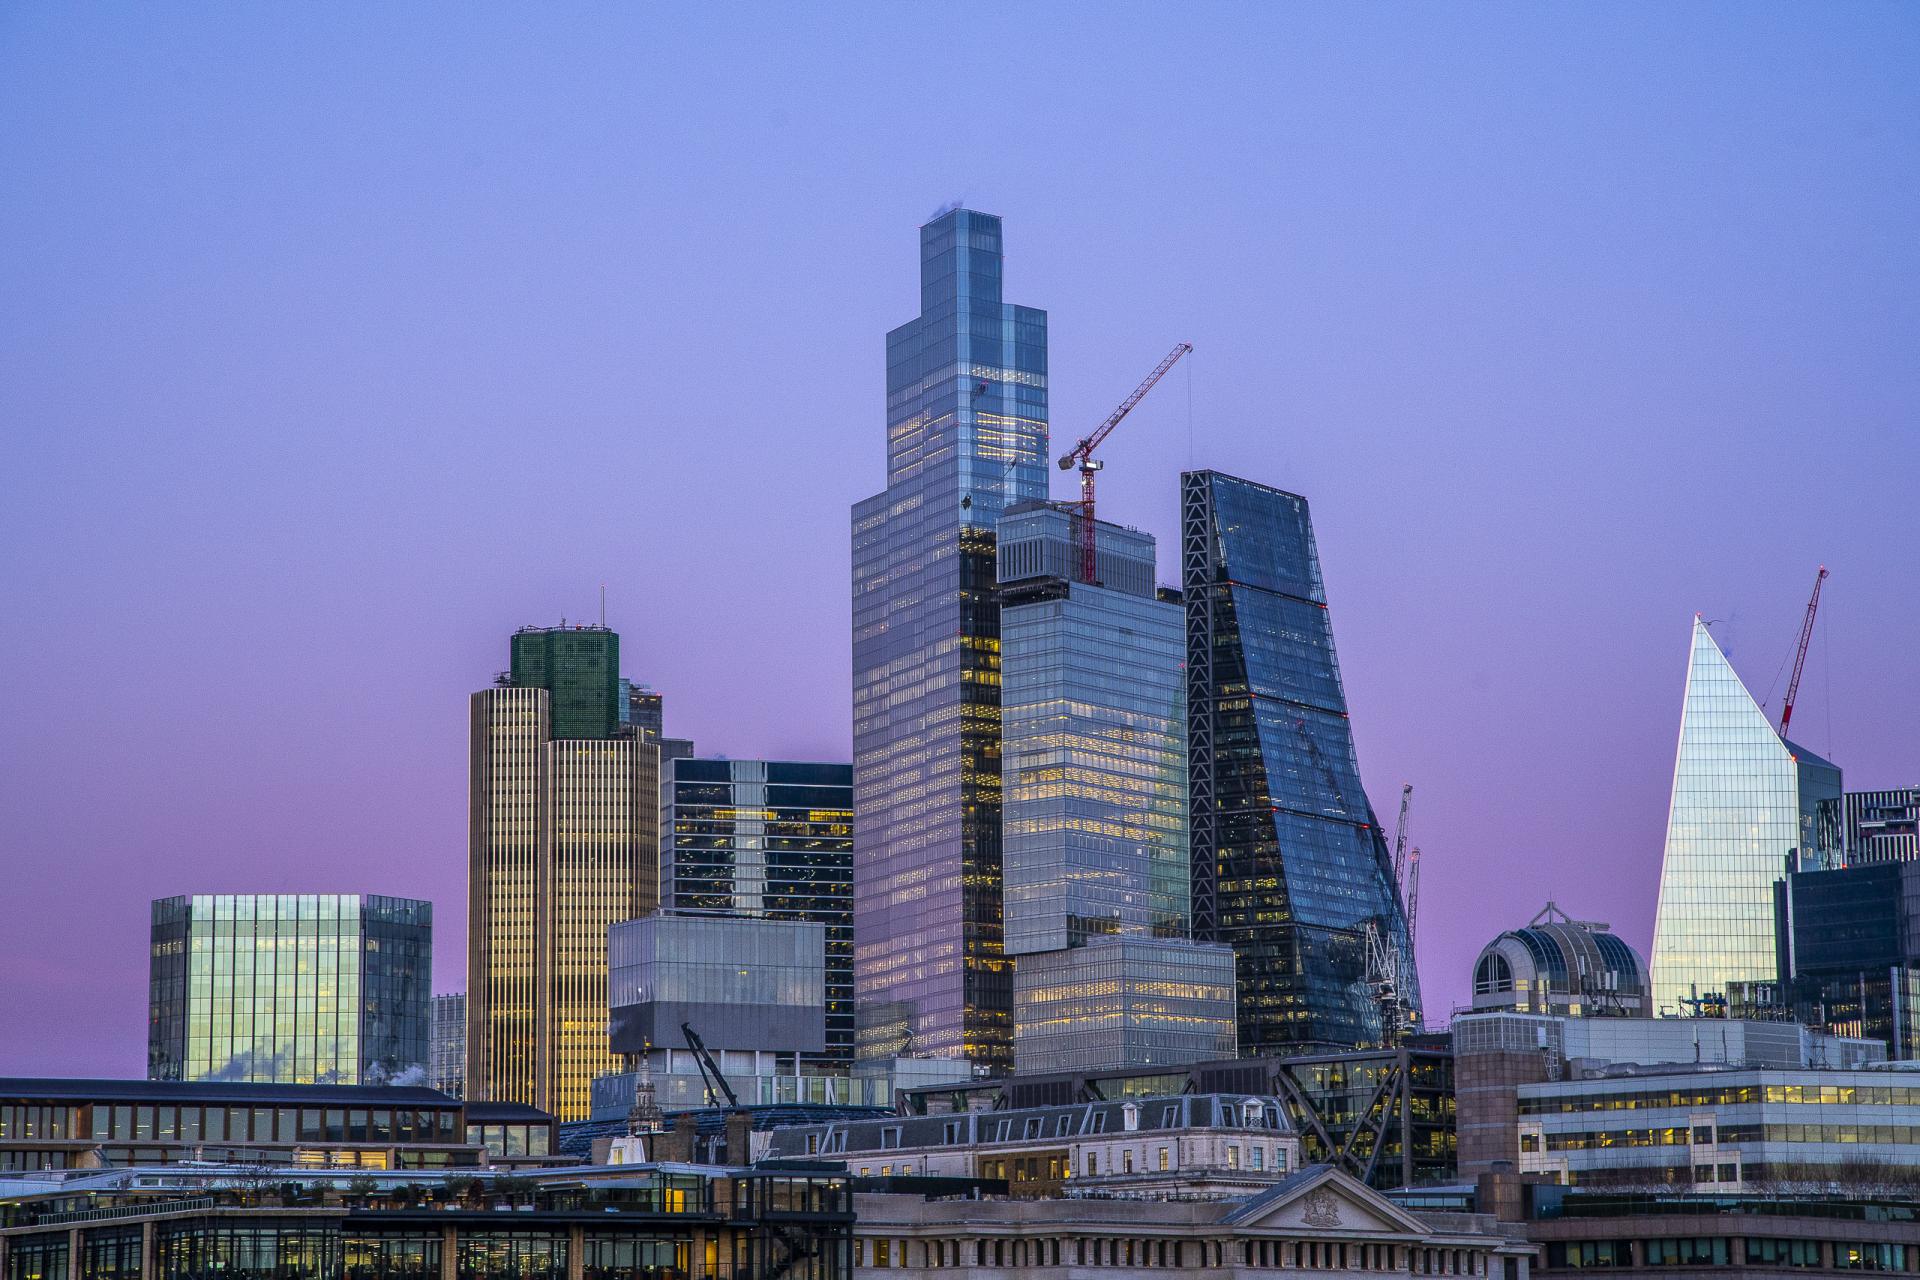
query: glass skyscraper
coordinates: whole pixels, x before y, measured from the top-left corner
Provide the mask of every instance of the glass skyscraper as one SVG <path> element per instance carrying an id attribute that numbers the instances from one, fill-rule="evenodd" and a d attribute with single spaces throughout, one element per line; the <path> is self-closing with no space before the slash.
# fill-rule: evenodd
<path id="1" fill-rule="evenodd" d="M 424 1085 L 429 1061 L 432 905 L 425 901 L 369 895 L 243 895 L 187 895 L 153 901 L 151 913 L 149 1077 L 156 1080 L 345 1084 L 385 1083 L 410 1072 Z"/>
<path id="2" fill-rule="evenodd" d="M 1404 912 L 1379 824 L 1361 783 L 1306 498 L 1210 470 L 1183 474 L 1182 549 L 1186 617 L 1193 910 L 1196 937 L 1232 945 L 1238 960 L 1238 1020 L 1241 1051 L 1245 1056 L 1372 1046 L 1383 1041 L 1382 1010 L 1367 981 L 1365 933 L 1370 924 L 1397 958 L 1399 992 L 1417 1016 L 1421 1000 Z"/>
<path id="3" fill-rule="evenodd" d="M 617 636 L 601 627 L 519 631 L 513 638 L 514 670 L 471 698 L 467 1097 L 475 1100 L 529 1103 L 568 1121 L 587 1117 L 591 1081 L 616 1065 L 606 1032 L 608 928 L 658 905 L 659 747 L 621 719 L 619 696 Z M 556 717 L 563 706 L 572 730 L 597 736 L 562 737 Z"/>
<path id="4" fill-rule="evenodd" d="M 1652 971 L 1654 1008 L 1662 1015 L 1727 1012 L 1730 1005 L 1772 1002 L 1765 994 L 1778 979 L 1773 885 L 1791 870 L 1815 870 L 1835 864 L 1839 855 L 1841 776 L 1836 766 L 1781 738 L 1734 671 L 1703 620 L 1695 618 L 1657 909 Z"/>
<path id="5" fill-rule="evenodd" d="M 852 770 L 850 764 L 684 758 L 662 763 L 661 905 L 666 909 L 816 923 L 825 927 L 825 1061 L 844 1071 L 853 1061 L 854 1027 Z"/>
<path id="6" fill-rule="evenodd" d="M 1156 591 L 1153 540 L 1146 534 L 1101 521 L 1096 526 L 1096 582 L 1081 582 L 1078 511 L 1038 502 L 1013 506 L 998 524 L 998 569 L 1002 604 L 1005 952 L 1014 960 L 1015 1067 L 1022 1073 L 1111 1070 L 1230 1056 L 1234 1048 L 1232 951 L 1190 942 L 1184 703 L 1184 612 Z"/>
<path id="7" fill-rule="evenodd" d="M 921 315 L 887 335 L 888 487 L 852 510 L 852 569 L 856 986 L 860 1007 L 859 1052 L 864 1056 L 920 1055 L 962 1057 L 995 1069 L 1011 1064 L 1010 976 L 1001 937 L 999 606 L 995 594 L 995 523 L 1008 505 L 1045 498 L 1047 487 L 1046 314 L 1003 302 L 1001 219 L 955 208 L 920 229 Z"/>

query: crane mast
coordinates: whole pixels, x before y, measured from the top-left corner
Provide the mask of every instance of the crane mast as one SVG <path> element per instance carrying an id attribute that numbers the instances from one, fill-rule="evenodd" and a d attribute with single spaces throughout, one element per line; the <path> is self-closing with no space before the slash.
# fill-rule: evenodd
<path id="1" fill-rule="evenodd" d="M 1780 723 L 1780 732 L 1783 738 L 1788 731 L 1809 647 L 1824 579 L 1829 575 L 1823 564 L 1818 571 L 1815 584 L 1807 607 L 1799 639 L 1791 676 L 1784 699 Z"/>
<path id="2" fill-rule="evenodd" d="M 1411 793 L 1413 789 L 1411 782 L 1403 785 L 1401 802 L 1392 854 L 1392 869 L 1396 886 L 1404 884 L 1406 844 Z"/>
<path id="3" fill-rule="evenodd" d="M 1191 344 L 1181 342 L 1175 347 L 1105 421 L 1058 460 L 1059 469 L 1066 470 L 1079 466 L 1081 482 L 1080 514 L 1081 522 L 1081 550 L 1080 579 L 1089 585 L 1095 581 L 1095 474 L 1104 464 L 1092 458 L 1093 452 L 1179 360 L 1193 350 Z"/>

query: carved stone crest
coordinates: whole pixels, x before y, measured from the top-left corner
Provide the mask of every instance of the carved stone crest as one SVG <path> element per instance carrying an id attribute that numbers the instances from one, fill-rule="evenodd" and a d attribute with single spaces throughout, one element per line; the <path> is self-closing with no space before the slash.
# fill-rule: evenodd
<path id="1" fill-rule="evenodd" d="M 1303 1199 L 1303 1222 L 1308 1226 L 1324 1228 L 1340 1226 L 1339 1201 L 1332 1191 L 1324 1187 L 1311 1190 Z"/>

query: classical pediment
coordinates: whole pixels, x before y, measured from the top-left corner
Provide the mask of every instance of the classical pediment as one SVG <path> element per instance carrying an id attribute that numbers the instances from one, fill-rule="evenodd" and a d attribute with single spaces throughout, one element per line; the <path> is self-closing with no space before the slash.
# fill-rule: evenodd
<path id="1" fill-rule="evenodd" d="M 1309 1167 L 1240 1204 L 1225 1220 L 1244 1229 L 1281 1231 L 1320 1235 L 1396 1233 L 1419 1237 L 1429 1234 L 1426 1225 L 1356 1179 L 1325 1165 Z"/>

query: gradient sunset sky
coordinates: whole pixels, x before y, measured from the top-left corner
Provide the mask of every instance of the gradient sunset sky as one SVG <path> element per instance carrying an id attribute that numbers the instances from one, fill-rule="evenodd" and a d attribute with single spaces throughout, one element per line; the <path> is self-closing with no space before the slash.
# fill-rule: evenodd
<path id="1" fill-rule="evenodd" d="M 1920 14 L 1916 4 L 651 6 L 15 5 L 0 8 L 0 806 L 0 1074 L 139 1075 L 144 1071 L 148 900 L 189 892 L 382 892 L 435 900 L 437 989 L 464 987 L 467 696 L 505 665 L 513 627 L 592 617 L 603 581 L 630 675 L 666 692 L 668 731 L 730 756 L 849 758 L 849 505 L 883 485 L 883 332 L 916 313 L 916 226 L 956 199 L 1005 217 L 1008 299 L 1049 310 L 1055 442 L 1092 427 L 1177 340 L 1197 349 L 1106 446 L 1101 513 L 1155 532 L 1172 582 L 1178 471 L 1210 465 L 1310 497 L 1365 780 L 1385 822 L 1409 780 L 1424 863 L 1419 947 L 1431 1018 L 1464 999 L 1473 954 L 1551 898 L 1648 946 L 1691 619 L 1704 612 L 1757 697 L 1777 689 L 1818 564 L 1832 569 L 1795 726 L 1859 788 L 1920 783 Z"/>

